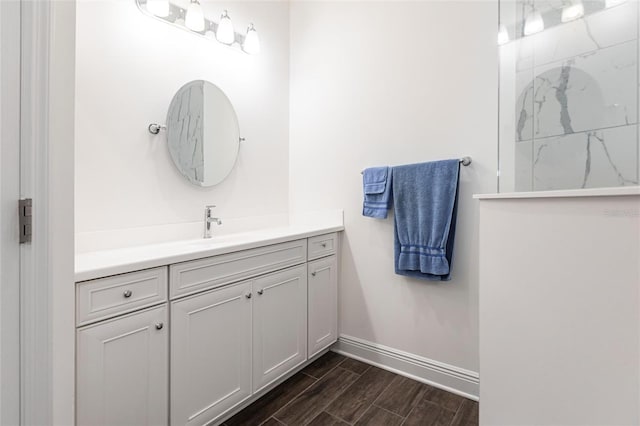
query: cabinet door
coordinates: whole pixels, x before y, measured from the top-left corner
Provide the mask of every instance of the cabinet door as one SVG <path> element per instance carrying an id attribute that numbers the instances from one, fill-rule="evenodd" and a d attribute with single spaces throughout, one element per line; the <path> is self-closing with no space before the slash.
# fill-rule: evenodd
<path id="1" fill-rule="evenodd" d="M 308 319 L 309 323 L 308 334 L 308 343 L 309 359 L 338 340 L 337 338 L 337 264 L 336 255 L 308 263 Z"/>
<path id="2" fill-rule="evenodd" d="M 168 343 L 167 310 L 166 305 L 82 328 L 77 331 L 77 425 L 158 425 L 167 424 L 168 411 Z"/>
<path id="3" fill-rule="evenodd" d="M 251 281 L 221 288 L 182 299 L 171 303 L 171 425 L 201 425 L 209 423 L 251 395 Z"/>
<path id="4" fill-rule="evenodd" d="M 307 308 L 307 290 L 306 265 L 302 265 L 258 278 L 254 281 L 253 332 L 253 369 L 254 391 L 258 391 L 302 363 L 306 360 Z"/>

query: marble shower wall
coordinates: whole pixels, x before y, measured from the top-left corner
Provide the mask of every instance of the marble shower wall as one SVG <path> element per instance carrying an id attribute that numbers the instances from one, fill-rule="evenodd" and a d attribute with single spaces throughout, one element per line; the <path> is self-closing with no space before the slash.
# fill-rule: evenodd
<path id="1" fill-rule="evenodd" d="M 512 41 L 500 47 L 500 192 L 529 191 L 638 185 L 640 156 L 638 145 L 638 3 L 633 0 L 607 10 L 600 1 L 585 2 L 586 17 L 565 24 L 559 21 L 563 0 L 530 1 L 513 2 L 501 1 L 501 22 L 507 26 Z M 522 18 L 534 7 L 541 12 L 547 29 L 531 36 L 522 37 Z"/>

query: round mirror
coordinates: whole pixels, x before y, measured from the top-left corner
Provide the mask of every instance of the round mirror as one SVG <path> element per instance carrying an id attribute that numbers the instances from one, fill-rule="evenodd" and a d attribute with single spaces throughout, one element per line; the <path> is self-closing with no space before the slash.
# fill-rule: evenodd
<path id="1" fill-rule="evenodd" d="M 236 114 L 228 97 L 214 84 L 200 79 L 186 84 L 178 90 L 171 102 L 166 119 L 168 148 L 173 161 L 180 173 L 192 183 L 201 186 L 212 186 L 222 182 L 231 171 L 236 161 L 239 148 L 239 128 Z"/>

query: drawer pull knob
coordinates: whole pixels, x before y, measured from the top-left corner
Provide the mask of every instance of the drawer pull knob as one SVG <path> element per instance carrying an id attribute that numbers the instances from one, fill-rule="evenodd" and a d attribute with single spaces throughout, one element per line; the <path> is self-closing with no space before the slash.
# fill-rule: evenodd
<path id="1" fill-rule="evenodd" d="M 324 248 L 326 248 L 327 244 L 326 241 L 325 243 L 321 243 L 321 246 Z"/>
<path id="2" fill-rule="evenodd" d="M 155 326 L 155 327 L 157 330 L 161 330 L 163 327 L 163 323 L 157 323 Z"/>
<path id="3" fill-rule="evenodd" d="M 310 274 L 315 277 L 317 273 L 317 271 L 316 273 L 315 271 Z"/>
<path id="4" fill-rule="evenodd" d="M 248 293 L 244 296 L 248 299 L 251 299 L 252 295 L 252 293 Z"/>
<path id="5" fill-rule="evenodd" d="M 260 295 L 262 295 L 264 291 L 265 290 L 261 289 L 256 292 Z"/>
<path id="6" fill-rule="evenodd" d="M 132 296 L 132 291 L 130 290 L 126 290 L 125 292 L 124 290 L 123 296 L 126 298 L 128 298 Z"/>

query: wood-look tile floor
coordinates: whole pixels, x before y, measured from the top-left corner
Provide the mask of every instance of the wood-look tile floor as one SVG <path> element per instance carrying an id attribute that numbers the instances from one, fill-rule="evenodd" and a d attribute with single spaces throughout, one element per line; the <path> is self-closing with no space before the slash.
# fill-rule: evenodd
<path id="1" fill-rule="evenodd" d="M 329 352 L 225 422 L 225 426 L 256 426 L 260 425 L 269 426 L 340 426 L 351 425 L 392 426 L 396 425 L 413 426 L 467 426 L 478 425 L 478 402 L 453 394 L 332 352 Z"/>

